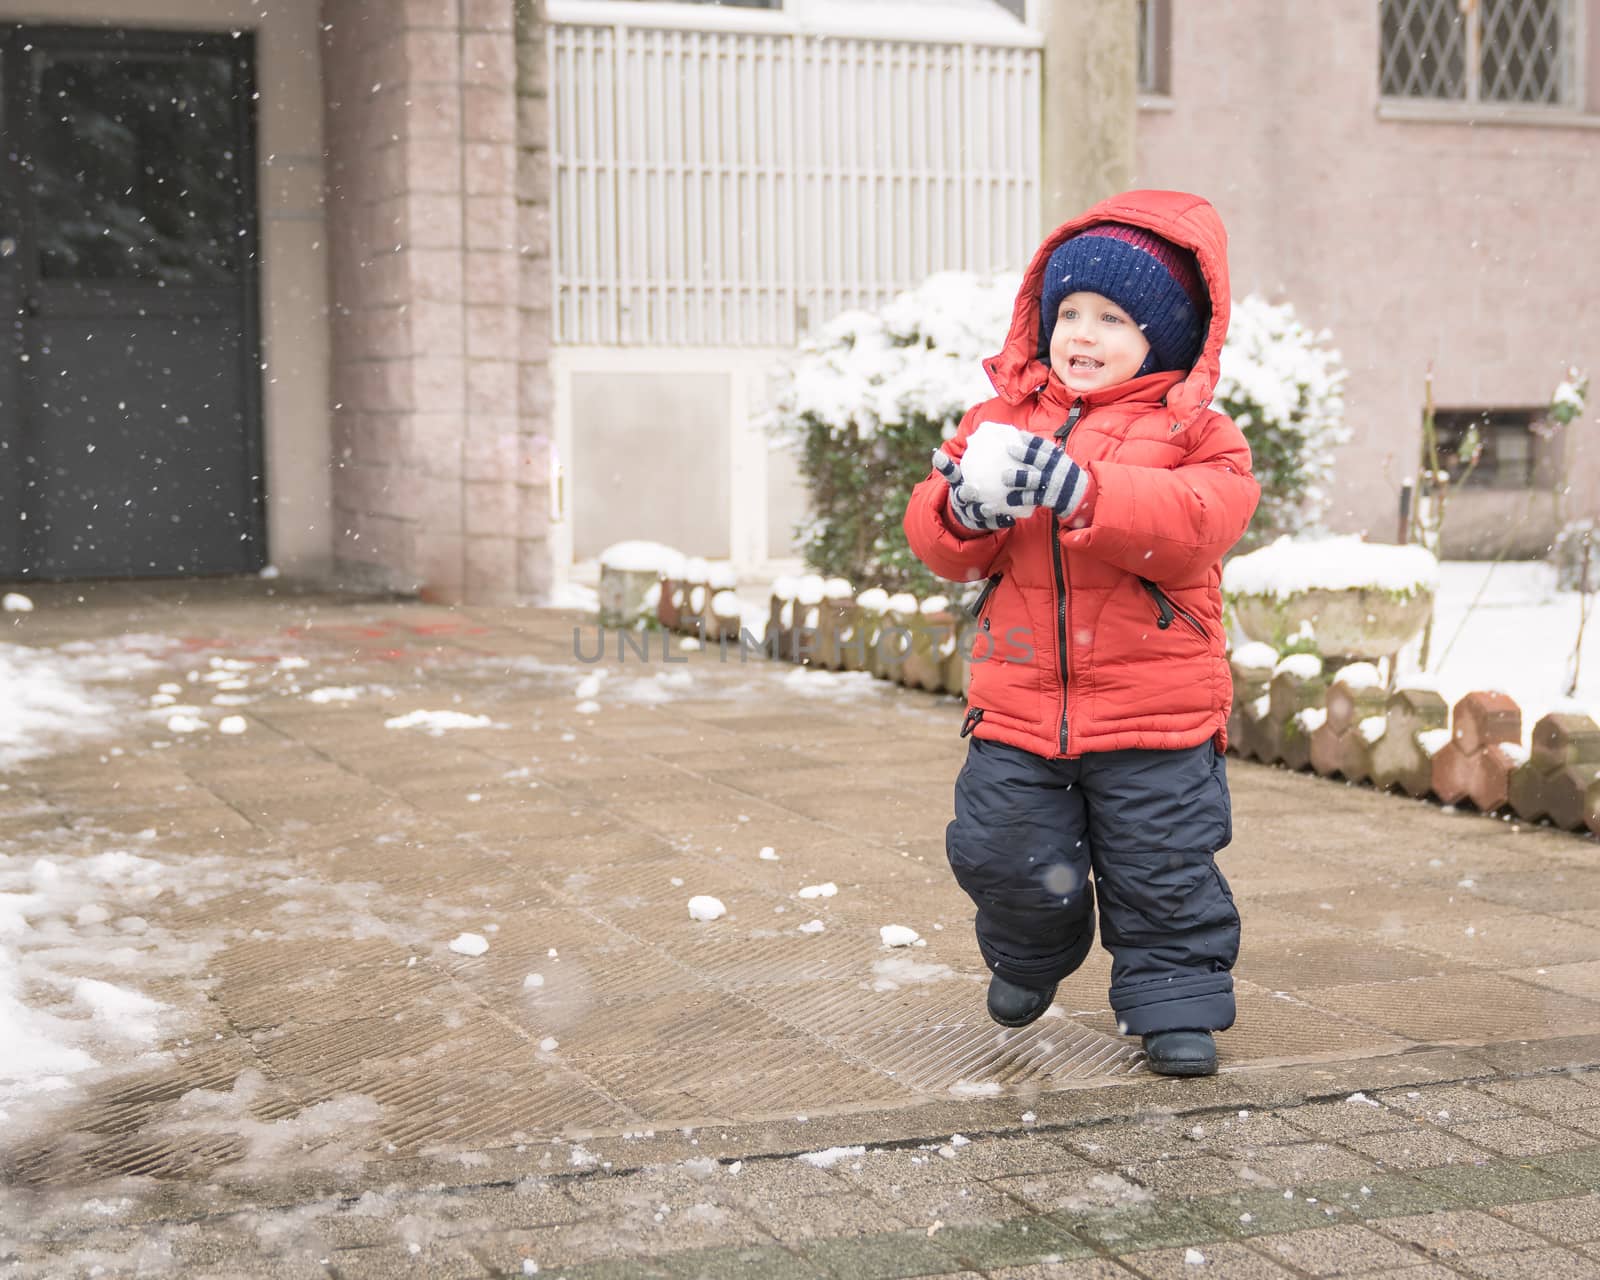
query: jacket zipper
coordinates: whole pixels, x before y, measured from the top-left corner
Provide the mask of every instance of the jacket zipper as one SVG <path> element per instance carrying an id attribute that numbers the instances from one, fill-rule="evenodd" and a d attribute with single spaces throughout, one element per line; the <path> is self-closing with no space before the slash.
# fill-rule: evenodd
<path id="1" fill-rule="evenodd" d="M 1067 753 L 1068 735 L 1068 718 L 1067 601 L 1065 570 L 1060 545 L 1060 531 L 1055 519 L 1050 519 L 1049 526 L 1055 586 L 1057 594 L 1056 633 L 1060 679 L 1062 691 L 1062 708 L 1059 731 L 1059 752 L 1063 755 Z M 1054 439 L 1063 443 L 1083 413 L 1083 400 L 1080 396 L 1074 401 L 1067 419 L 1054 433 Z"/>
<path id="2" fill-rule="evenodd" d="M 969 615 L 976 620 L 982 616 L 984 607 L 990 596 L 1003 578 L 1003 573 L 995 573 L 989 577 L 977 597 L 968 608 Z"/>
<path id="3" fill-rule="evenodd" d="M 1181 618 L 1203 638 L 1210 638 L 1202 625 L 1189 613 L 1176 605 L 1172 604 L 1156 583 L 1148 579 L 1140 578 L 1140 583 L 1150 595 L 1158 611 L 1158 628 L 1164 630 L 1169 628 L 1174 616 Z"/>
<path id="4" fill-rule="evenodd" d="M 959 736 L 964 739 L 970 735 L 984 716 L 984 709 L 973 707 L 967 711 Z"/>

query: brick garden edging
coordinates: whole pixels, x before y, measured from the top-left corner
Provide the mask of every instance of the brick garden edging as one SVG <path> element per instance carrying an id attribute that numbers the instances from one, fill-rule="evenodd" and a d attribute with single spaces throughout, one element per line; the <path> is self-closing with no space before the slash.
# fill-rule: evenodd
<path id="1" fill-rule="evenodd" d="M 1521 745 L 1523 713 L 1503 692 L 1472 692 L 1450 708 L 1436 691 L 1424 688 L 1380 689 L 1372 667 L 1362 663 L 1328 674 L 1314 655 L 1294 655 L 1270 669 L 1231 661 L 1236 696 L 1228 724 L 1229 750 L 1238 756 L 1455 805 L 1468 804 L 1489 815 L 1506 811 L 1523 820 L 1600 835 L 1600 727 L 1587 714 L 1548 713 L 1533 726 L 1531 751 Z M 927 612 L 862 604 L 862 597 L 835 596 L 808 602 L 773 594 L 767 634 L 753 639 L 776 658 L 829 670 L 862 670 L 913 688 L 964 696 L 969 680 L 968 654 L 980 624 L 957 602 Z M 709 584 L 663 582 L 657 620 L 666 628 L 701 637 L 738 636 L 738 620 L 672 604 L 713 597 Z M 906 597 L 883 597 L 883 605 L 904 605 Z"/>

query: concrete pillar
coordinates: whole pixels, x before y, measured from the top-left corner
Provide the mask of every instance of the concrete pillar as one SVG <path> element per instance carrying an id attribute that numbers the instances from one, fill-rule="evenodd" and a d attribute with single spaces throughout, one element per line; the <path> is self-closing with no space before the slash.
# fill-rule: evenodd
<path id="1" fill-rule="evenodd" d="M 1138 0 L 1066 0 L 1041 6 L 1036 12 L 1045 36 L 1043 76 L 1043 226 L 1051 229 L 1101 199 L 1127 188 L 1133 183 L 1137 110 Z"/>

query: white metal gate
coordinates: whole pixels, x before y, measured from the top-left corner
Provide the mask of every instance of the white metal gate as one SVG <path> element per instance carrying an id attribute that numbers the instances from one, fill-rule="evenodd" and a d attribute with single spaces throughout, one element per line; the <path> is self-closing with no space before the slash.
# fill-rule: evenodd
<path id="1" fill-rule="evenodd" d="M 939 269 L 1018 269 L 1040 235 L 1040 53 L 1036 37 L 1020 28 L 1006 40 L 866 36 L 804 29 L 786 15 L 717 13 L 714 30 L 673 25 L 671 5 L 657 18 L 602 19 L 596 7 L 551 4 L 548 54 L 554 182 L 555 336 L 564 345 L 788 346 L 811 326 L 854 306 L 873 307 Z"/>

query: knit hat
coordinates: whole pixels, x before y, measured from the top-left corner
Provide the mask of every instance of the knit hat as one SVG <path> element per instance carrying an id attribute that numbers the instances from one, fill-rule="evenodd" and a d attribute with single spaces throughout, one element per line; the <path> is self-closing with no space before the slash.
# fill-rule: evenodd
<path id="1" fill-rule="evenodd" d="M 1189 369 L 1199 355 L 1210 303 L 1193 254 L 1150 231 L 1123 223 L 1097 223 L 1059 245 L 1048 259 L 1041 295 L 1041 357 L 1046 359 L 1061 302 L 1069 293 L 1087 291 L 1101 294 L 1120 306 L 1140 327 L 1151 348 L 1135 377 L 1162 370 Z"/>

